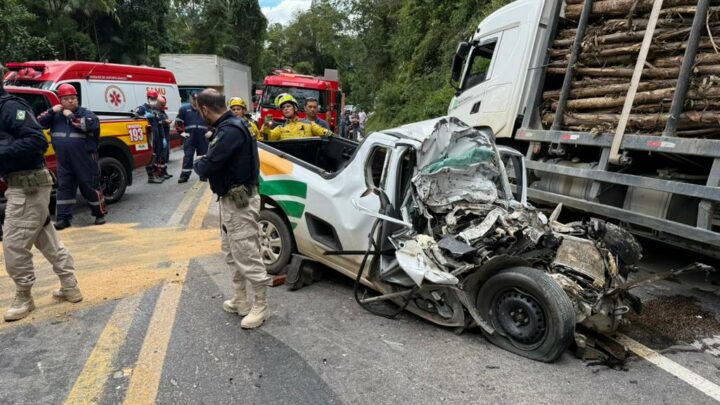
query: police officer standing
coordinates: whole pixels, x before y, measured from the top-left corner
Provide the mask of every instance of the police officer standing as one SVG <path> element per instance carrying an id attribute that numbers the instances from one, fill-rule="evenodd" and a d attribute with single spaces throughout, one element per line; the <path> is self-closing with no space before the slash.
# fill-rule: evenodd
<path id="1" fill-rule="evenodd" d="M 214 89 L 206 89 L 196 97 L 198 110 L 207 124 L 215 128 L 215 133 L 206 155 L 196 160 L 194 167 L 199 176 L 208 178 L 213 192 L 218 195 L 221 215 L 223 239 L 228 242 L 235 272 L 233 279 L 235 286 L 234 298 L 223 303 L 224 310 L 244 316 L 241 322 L 241 327 L 247 329 L 258 328 L 268 317 L 267 288 L 271 280 L 268 276 L 260 252 L 259 229 L 258 223 L 260 204 L 260 199 L 257 188 L 259 183 L 259 162 L 256 141 L 249 131 L 247 123 L 227 110 L 224 97 Z M 248 302 L 247 281 L 252 287 L 255 299 L 252 305 Z"/>
<path id="2" fill-rule="evenodd" d="M 184 154 L 181 174 L 177 183 L 183 183 L 187 182 L 192 172 L 194 155 L 202 156 L 206 154 L 208 147 L 208 140 L 206 136 L 209 129 L 207 125 L 199 113 L 196 100 L 197 98 L 197 93 L 193 93 L 191 97 L 191 105 L 182 105 L 176 118 L 176 126 L 184 139 L 183 146 Z"/>
<path id="3" fill-rule="evenodd" d="M 8 200 L 4 227 L 3 248 L 6 270 L 16 284 L 16 296 L 11 306 L 4 315 L 5 321 L 12 321 L 24 318 L 35 308 L 31 292 L 35 279 L 31 250 L 33 246 L 37 247 L 51 264 L 53 269 L 60 279 L 61 288 L 52 293 L 55 298 L 75 303 L 83 300 L 75 277 L 73 259 L 60 241 L 56 231 L 51 223 L 48 209 L 52 185 L 52 177 L 44 166 L 44 154 L 48 147 L 47 141 L 29 106 L 23 100 L 5 93 L 0 80 L 0 175 L 7 180 L 8 188 L 5 194 Z"/>
<path id="4" fill-rule="evenodd" d="M 62 84 L 57 89 L 61 104 L 56 105 L 41 114 L 38 119 L 42 127 L 50 129 L 58 165 L 57 170 L 58 178 L 56 223 L 54 228 L 61 230 L 70 227 L 78 188 L 90 206 L 96 225 L 105 224 L 106 207 L 103 194 L 100 188 L 100 173 L 97 152 L 100 134 L 100 124 L 96 114 L 80 106 L 76 88 L 69 84 Z"/>

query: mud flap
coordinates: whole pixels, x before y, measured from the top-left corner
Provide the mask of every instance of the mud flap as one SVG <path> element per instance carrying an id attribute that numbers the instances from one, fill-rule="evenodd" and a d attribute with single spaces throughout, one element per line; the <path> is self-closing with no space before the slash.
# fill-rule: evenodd
<path id="1" fill-rule="evenodd" d="M 307 257 L 299 254 L 292 254 L 292 259 L 286 268 L 287 272 L 287 276 L 285 283 L 289 290 L 293 291 L 312 284 L 313 282 L 321 280 L 322 276 L 321 269 L 316 265 L 314 261 Z"/>

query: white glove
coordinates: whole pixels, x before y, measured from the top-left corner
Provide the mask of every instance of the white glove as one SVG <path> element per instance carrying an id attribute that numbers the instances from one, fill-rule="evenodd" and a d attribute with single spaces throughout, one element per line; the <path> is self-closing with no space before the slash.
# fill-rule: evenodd
<path id="1" fill-rule="evenodd" d="M 182 132 L 180 135 L 182 136 L 180 137 L 187 138 L 191 135 L 190 134 L 186 132 Z"/>
<path id="2" fill-rule="evenodd" d="M 205 133 L 205 137 L 208 139 L 212 137 L 213 133 L 212 131 L 208 131 Z"/>

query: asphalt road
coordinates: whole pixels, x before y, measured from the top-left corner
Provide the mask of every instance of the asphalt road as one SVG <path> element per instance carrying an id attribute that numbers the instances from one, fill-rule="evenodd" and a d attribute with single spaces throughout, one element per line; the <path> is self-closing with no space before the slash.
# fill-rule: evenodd
<path id="1" fill-rule="evenodd" d="M 136 181 L 120 204 L 112 205 L 106 226 L 93 226 L 87 207 L 79 207 L 73 226 L 60 235 L 75 257 L 85 299 L 81 304 L 55 303 L 49 296 L 57 281 L 46 261 L 37 254 L 38 281 L 34 290 L 37 308 L 29 318 L 15 323 L 0 323 L 0 404 L 104 403 L 218 404 L 223 403 L 301 404 L 568 403 L 711 403 L 720 390 L 720 293 L 717 278 L 708 282 L 698 275 L 676 282 L 662 282 L 641 291 L 649 312 L 623 334 L 637 340 L 636 354 L 620 367 L 587 364 L 568 352 L 556 364 L 535 363 L 492 346 L 477 332 L 458 334 L 405 313 L 392 321 L 366 312 L 352 300 L 352 281 L 336 274 L 293 293 L 282 286 L 269 290 L 272 317 L 259 331 L 241 331 L 239 317 L 221 311 L 222 300 L 231 295 L 230 273 L 219 255 L 217 206 L 206 185 L 194 176 L 188 184 L 176 184 L 180 156 L 176 151 L 170 166 L 176 177 L 160 185 L 147 184 L 142 170 L 135 171 Z M 657 272 L 692 261 L 696 256 L 648 243 L 643 267 L 646 272 Z M 0 273 L 0 311 L 10 304 L 13 294 L 12 282 Z"/>

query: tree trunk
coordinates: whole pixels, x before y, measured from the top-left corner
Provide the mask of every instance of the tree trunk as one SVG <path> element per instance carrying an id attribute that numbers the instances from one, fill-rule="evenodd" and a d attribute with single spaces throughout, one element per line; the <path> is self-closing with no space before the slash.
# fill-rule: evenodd
<path id="1" fill-rule="evenodd" d="M 601 16 L 605 17 L 610 16 L 625 16 L 634 10 L 634 15 L 649 12 L 652 8 L 654 0 L 607 0 L 599 1 L 595 0 L 593 4 L 591 14 L 592 17 L 596 17 Z M 578 20 L 584 6 L 584 2 L 576 4 L 568 4 L 565 10 L 565 14 L 566 18 Z M 692 6 L 697 4 L 697 0 L 665 0 L 663 5 L 666 9 L 683 6 Z M 719 3 L 717 0 L 711 0 L 711 4 L 715 5 Z"/>
<path id="2" fill-rule="evenodd" d="M 609 77 L 621 77 L 630 78 L 633 74 L 633 69 L 629 68 L 600 68 L 578 67 L 575 73 L 580 76 Z M 675 66 L 674 68 L 645 68 L 643 72 L 643 77 L 648 78 L 661 78 L 670 79 L 677 78 L 680 68 Z M 695 74 L 720 74 L 720 66 L 715 65 L 709 66 L 697 66 L 695 69 Z M 567 67 L 551 67 L 547 69 L 547 73 L 555 75 L 564 75 Z"/>
<path id="3" fill-rule="evenodd" d="M 566 107 L 571 110 L 589 110 L 618 107 L 623 106 L 626 98 L 624 94 L 613 97 L 598 97 L 569 100 Z M 671 101 L 675 92 L 675 88 L 665 88 L 654 90 L 637 92 L 634 101 L 634 105 L 654 103 L 660 102 L 664 100 Z M 714 88 L 705 91 L 691 90 L 686 94 L 686 99 L 704 99 L 711 98 L 716 99 L 720 98 L 720 88 Z M 552 110 L 557 109 L 557 103 L 552 103 Z"/>
<path id="4" fill-rule="evenodd" d="M 578 113 L 566 113 L 564 116 L 564 124 L 568 126 L 617 126 L 620 118 L 621 114 Z M 630 114 L 628 121 L 628 127 L 632 128 L 648 130 L 656 130 L 663 127 L 668 120 L 669 114 L 665 113 L 661 114 Z M 678 122 L 680 124 L 699 124 L 720 125 L 720 111 L 705 112 L 689 111 L 680 115 Z M 554 121 L 554 114 L 548 113 L 543 116 L 543 122 L 550 124 Z"/>
<path id="5" fill-rule="evenodd" d="M 630 83 L 625 82 L 616 84 L 602 85 L 595 88 L 593 83 L 582 81 L 572 83 L 572 89 L 570 93 L 570 98 L 579 99 L 590 97 L 596 97 L 611 94 L 626 94 Z M 674 86 L 676 82 L 675 80 L 660 80 L 662 81 L 644 82 L 639 83 L 638 91 L 648 91 L 666 88 Z M 546 99 L 552 99 L 557 100 L 560 94 L 560 90 L 544 92 L 543 97 Z"/>
<path id="6" fill-rule="evenodd" d="M 712 53 L 697 54 L 695 61 L 695 65 L 715 65 L 720 64 L 720 54 Z M 659 58 L 652 63 L 656 67 L 673 67 L 681 65 L 681 64 L 685 56 L 674 56 L 670 57 Z"/>

